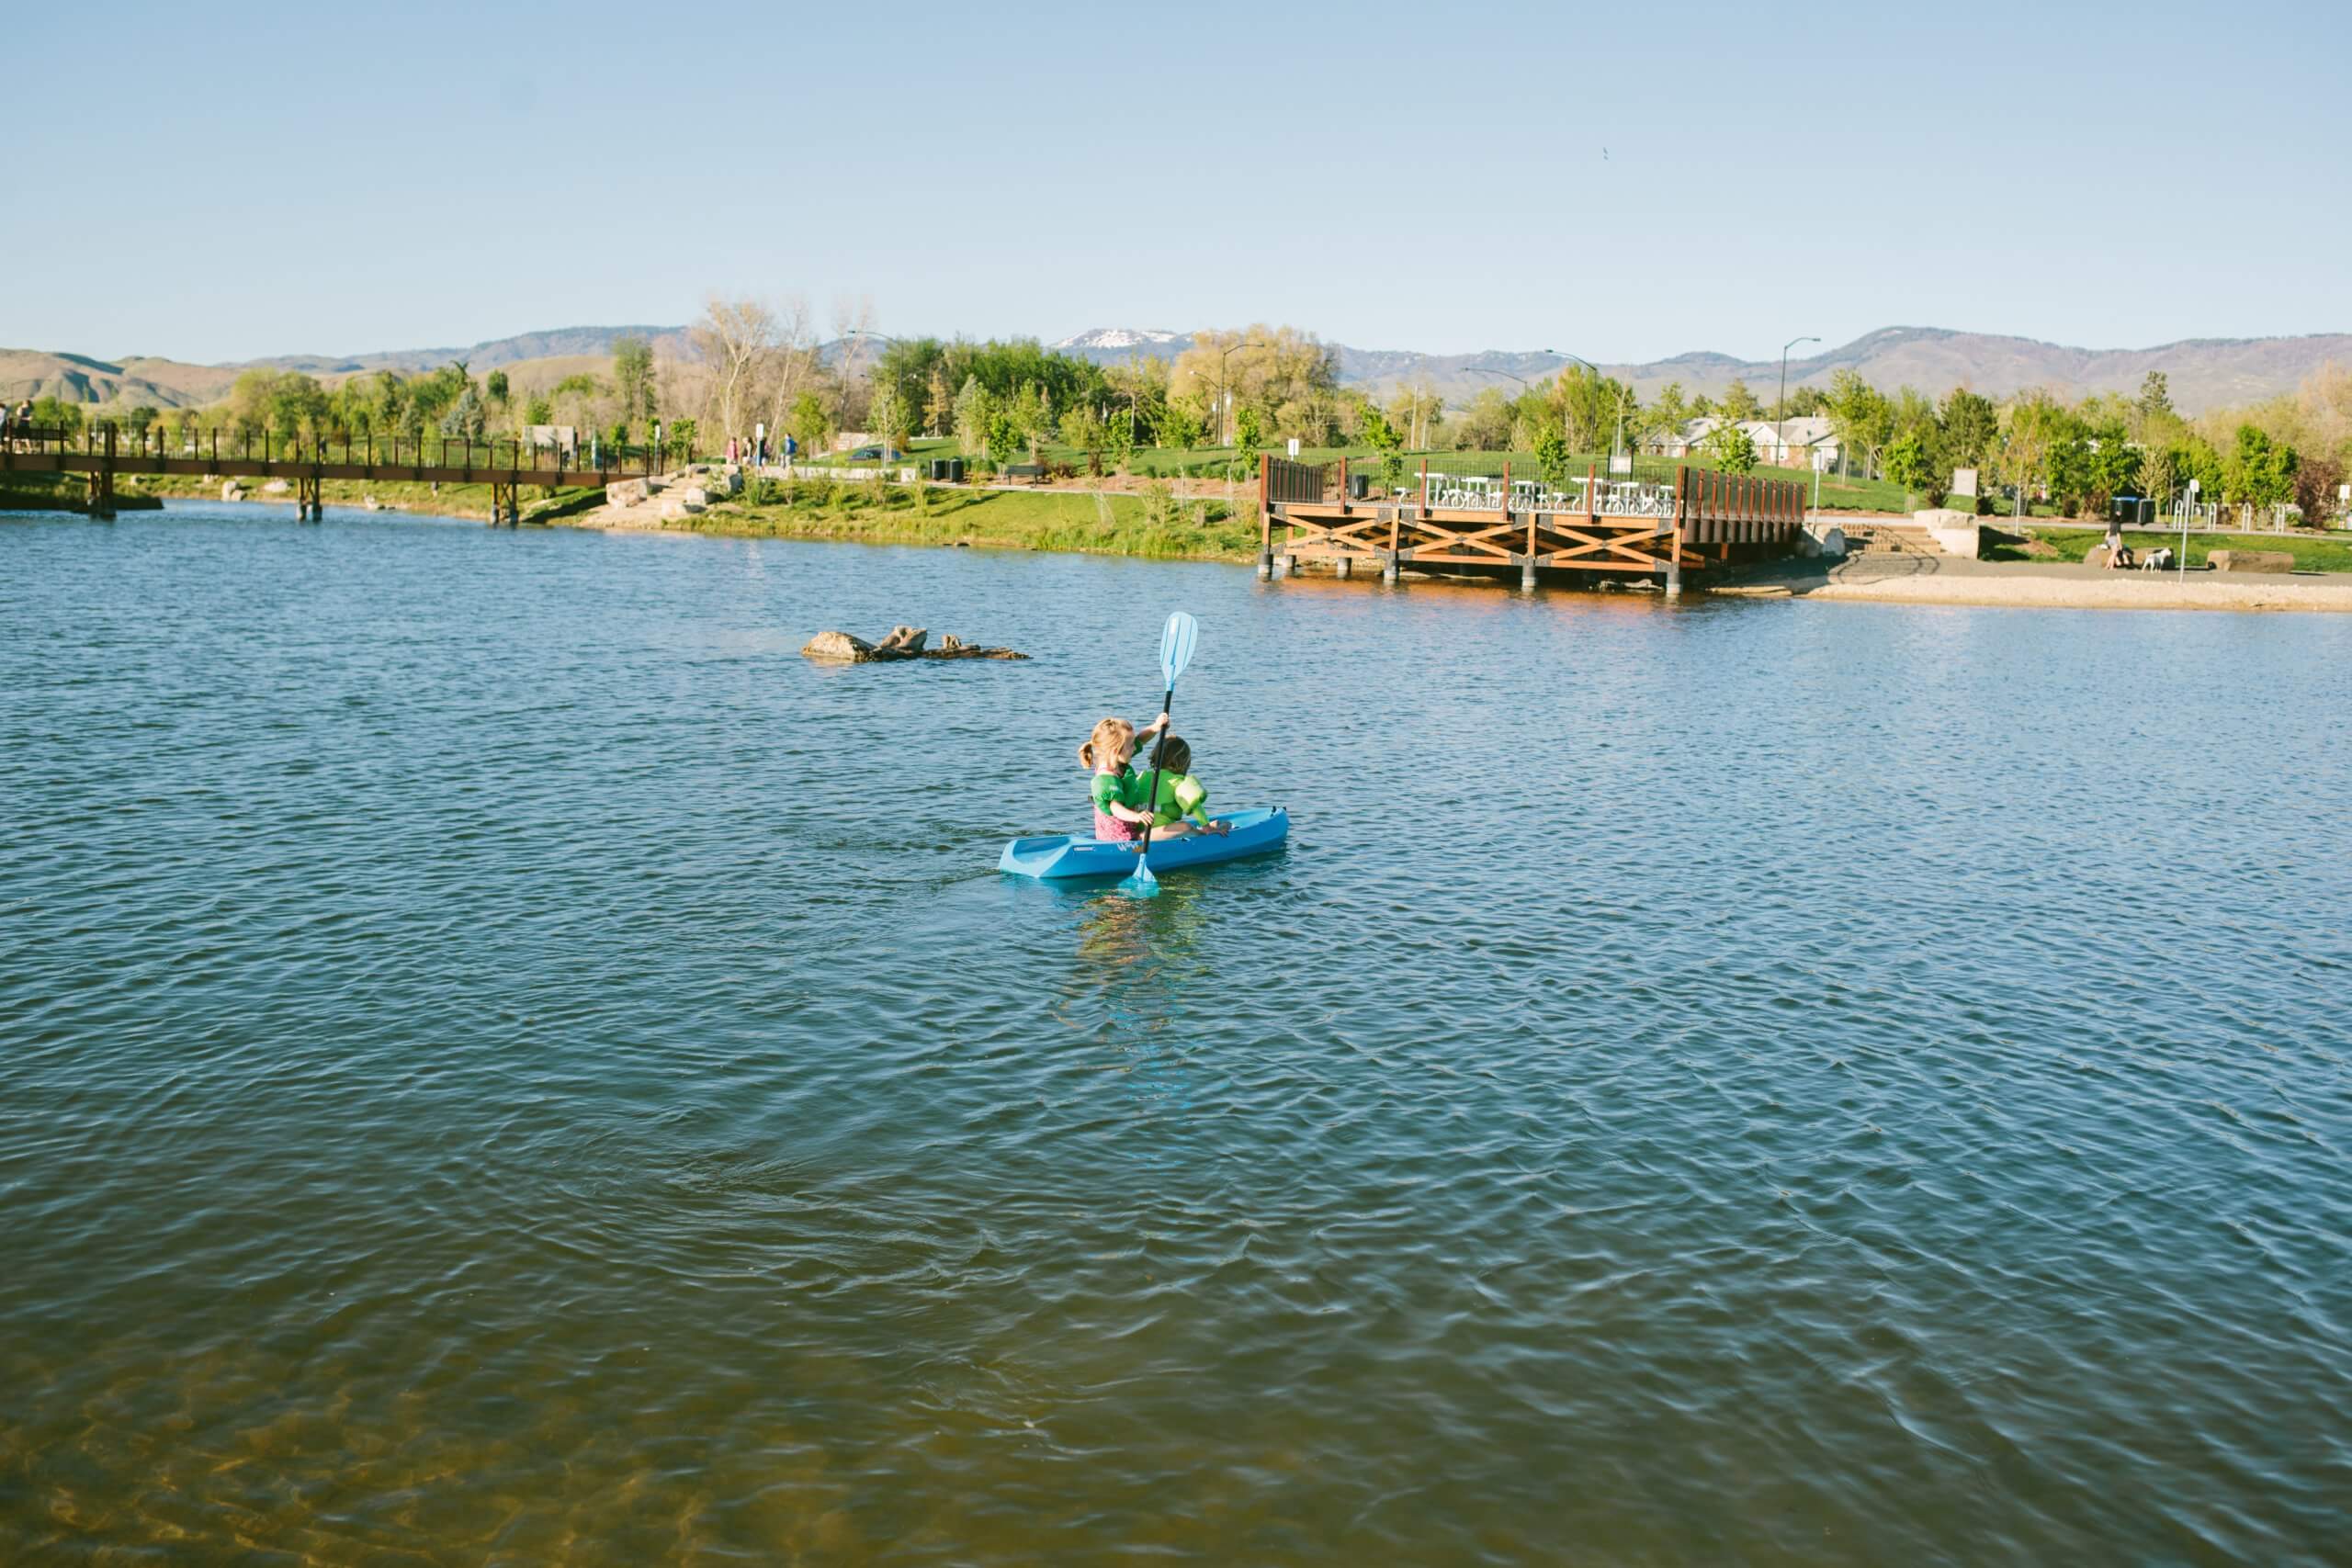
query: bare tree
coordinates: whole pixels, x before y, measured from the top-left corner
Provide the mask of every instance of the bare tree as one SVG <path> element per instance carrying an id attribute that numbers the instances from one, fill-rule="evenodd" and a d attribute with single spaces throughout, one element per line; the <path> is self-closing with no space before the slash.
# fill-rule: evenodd
<path id="1" fill-rule="evenodd" d="M 720 427 L 714 435 L 732 435 L 744 433 L 741 416 L 748 406 L 747 395 L 756 384 L 760 367 L 775 350 L 778 330 L 775 315 L 768 306 L 752 299 L 726 300 L 714 296 L 707 301 L 703 320 L 691 330 L 692 341 L 714 377 L 713 392 Z"/>
<path id="2" fill-rule="evenodd" d="M 775 346 L 763 369 L 760 385 L 759 404 L 765 412 L 764 418 L 772 435 L 787 428 L 792 404 L 815 384 L 820 373 L 809 308 L 804 297 L 788 297 L 779 309 Z"/>

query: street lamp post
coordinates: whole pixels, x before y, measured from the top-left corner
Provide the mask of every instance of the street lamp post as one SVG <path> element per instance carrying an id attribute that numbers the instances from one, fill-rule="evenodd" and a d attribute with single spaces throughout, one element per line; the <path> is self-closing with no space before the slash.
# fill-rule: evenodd
<path id="1" fill-rule="evenodd" d="M 1261 342 L 1252 341 L 1235 344 L 1220 352 L 1219 405 L 1218 412 L 1217 445 L 1222 446 L 1229 444 L 1227 434 L 1229 397 L 1226 374 L 1227 362 L 1231 353 L 1246 348 L 1267 345 Z"/>
<path id="2" fill-rule="evenodd" d="M 1822 341 L 1816 336 L 1806 336 L 1793 339 L 1784 345 L 1781 358 L 1779 396 L 1776 401 L 1775 457 L 1776 464 L 1785 463 L 1785 396 L 1787 360 L 1789 349 L 1802 343 L 1818 343 Z"/>
<path id="3" fill-rule="evenodd" d="M 901 341 L 888 335 L 872 332 L 863 327 L 852 329 L 852 338 L 858 340 L 869 339 L 895 345 Z M 888 438 L 890 432 L 882 432 L 883 453 L 881 460 L 886 463 L 890 460 Z"/>

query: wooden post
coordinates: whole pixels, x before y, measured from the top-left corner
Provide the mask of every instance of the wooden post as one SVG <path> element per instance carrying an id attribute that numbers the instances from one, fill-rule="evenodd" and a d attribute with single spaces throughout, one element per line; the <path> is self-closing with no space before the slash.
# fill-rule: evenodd
<path id="1" fill-rule="evenodd" d="M 1261 506 L 1261 550 L 1258 562 L 1257 576 L 1261 581 L 1270 581 L 1272 574 L 1272 513 L 1270 505 Z"/>
<path id="2" fill-rule="evenodd" d="M 1388 549 L 1382 575 L 1385 585 L 1394 587 L 1398 583 L 1401 540 L 1401 508 L 1393 508 L 1390 516 L 1391 528 Z M 1424 500 L 1426 497 L 1426 478 L 1424 478 Z M 1426 457 L 1423 469 L 1426 476 Z"/>

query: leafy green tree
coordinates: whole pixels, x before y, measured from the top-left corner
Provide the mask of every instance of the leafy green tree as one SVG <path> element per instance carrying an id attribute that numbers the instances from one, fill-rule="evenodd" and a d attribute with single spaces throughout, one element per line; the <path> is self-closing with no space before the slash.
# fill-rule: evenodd
<path id="1" fill-rule="evenodd" d="M 503 410 L 508 405 L 510 399 L 510 384 L 508 375 L 503 370 L 493 370 L 487 377 L 484 384 L 487 396 L 490 401 Z"/>
<path id="2" fill-rule="evenodd" d="M 1121 409 L 1114 412 L 1106 423 L 1105 438 L 1106 452 L 1115 472 L 1125 474 L 1131 464 L 1135 444 L 1135 417 L 1132 410 Z"/>
<path id="3" fill-rule="evenodd" d="M 884 449 L 887 461 L 888 453 L 902 450 L 909 422 L 909 408 L 893 384 L 886 381 L 876 383 L 869 403 L 867 423 Z"/>
<path id="4" fill-rule="evenodd" d="M 1881 450 L 1892 437 L 1894 411 L 1887 399 L 1852 369 L 1842 367 L 1834 373 L 1826 399 L 1826 411 L 1840 441 L 1846 470 L 1850 476 L 1853 455 L 1859 450 L 1863 456 L 1866 475 L 1874 468 Z"/>
<path id="5" fill-rule="evenodd" d="M 2282 503 L 2290 498 L 2298 459 L 2294 449 L 2274 442 L 2267 434 L 2251 423 L 2237 427 L 2233 449 L 2224 466 L 2222 488 L 2228 499 L 2264 508 Z"/>
<path id="6" fill-rule="evenodd" d="M 484 404 L 472 387 L 468 385 L 444 415 L 439 425 L 440 434 L 447 438 L 478 444 L 483 437 L 487 421 Z"/>
<path id="7" fill-rule="evenodd" d="M 1991 400 L 1963 387 L 1948 392 L 1938 412 L 1939 445 L 1943 461 L 1955 468 L 1981 468 L 1998 435 L 1998 412 Z"/>
<path id="8" fill-rule="evenodd" d="M 1729 472 L 1747 473 L 1755 468 L 1758 463 L 1758 454 L 1752 439 L 1739 424 L 1724 419 L 1707 435 L 1706 446 L 1718 467 Z"/>
<path id="9" fill-rule="evenodd" d="M 2145 373 L 2140 391 L 2135 401 L 2138 412 L 2144 418 L 2170 414 L 2175 412 L 2168 394 L 2168 381 L 2165 372 L 2152 369 Z"/>
<path id="10" fill-rule="evenodd" d="M 1168 403 L 1162 412 L 1158 432 L 1158 445 L 1166 448 L 1189 449 L 1196 446 L 1203 437 L 1204 423 L 1201 413 L 1188 401 L 1177 400 Z"/>
<path id="11" fill-rule="evenodd" d="M 2053 472 L 2053 465 L 2061 460 L 2061 446 L 2075 434 L 2079 423 L 2070 411 L 2039 389 L 2023 394 L 2009 405 L 2007 421 L 1996 456 L 2002 479 L 2017 486 L 2018 516 L 2029 513 L 2034 491 L 2047 487 L 2053 496 L 2060 494 L 2063 477 Z"/>
<path id="12" fill-rule="evenodd" d="M 655 413 L 655 371 L 652 351 L 646 340 L 630 334 L 616 339 L 613 345 L 613 380 L 622 421 L 650 420 Z"/>
<path id="13" fill-rule="evenodd" d="M 1933 488 L 1936 476 L 1933 456 L 1922 433 L 1915 428 L 1896 437 L 1887 446 L 1884 456 L 1885 478 L 1909 491 L 1926 491 Z"/>
<path id="14" fill-rule="evenodd" d="M 63 431 L 69 438 L 78 435 L 84 424 L 84 411 L 78 403 L 67 402 L 50 394 L 34 400 L 31 414 L 32 423 L 36 427 L 45 430 L 56 429 Z"/>
<path id="15" fill-rule="evenodd" d="M 551 402 L 545 394 L 536 394 L 526 402 L 523 417 L 524 423 L 530 426 L 548 425 L 553 423 L 554 412 Z"/>
<path id="16" fill-rule="evenodd" d="M 1403 436 L 1377 405 L 1366 400 L 1359 413 L 1359 437 L 1373 449 L 1379 460 L 1383 486 L 1392 489 L 1402 482 L 1405 471 L 1402 451 Z"/>
<path id="17" fill-rule="evenodd" d="M 312 377 L 290 371 L 275 378 L 269 386 L 267 404 L 267 426 L 277 438 L 289 442 L 317 434 L 325 424 L 331 405 L 323 389 Z"/>
<path id="18" fill-rule="evenodd" d="M 1761 417 L 1762 412 L 1759 402 L 1742 378 L 1734 378 L 1718 402 L 1718 412 L 1724 419 L 1737 422 L 1752 421 Z"/>
<path id="19" fill-rule="evenodd" d="M 682 418 L 672 423 L 667 433 L 667 445 L 675 457 L 681 460 L 692 461 L 698 435 L 698 422 L 692 418 Z"/>
<path id="20" fill-rule="evenodd" d="M 1253 406 L 1244 404 L 1236 416 L 1236 446 L 1241 452 L 1253 454 L 1264 442 L 1263 423 L 1258 410 Z"/>
<path id="21" fill-rule="evenodd" d="M 1088 452 L 1099 452 L 1104 447 L 1107 433 L 1103 420 L 1092 406 L 1080 404 L 1071 407 L 1060 418 L 1058 433 L 1062 444 Z"/>
<path id="22" fill-rule="evenodd" d="M 2140 479 L 2141 493 L 2157 501 L 2162 507 L 2168 508 L 2181 483 L 2179 463 L 2181 455 L 2178 447 L 2168 444 L 2149 448 L 2140 454 Z"/>
<path id="23" fill-rule="evenodd" d="M 1008 412 L 1000 410 L 990 416 L 986 434 L 986 449 L 990 464 L 1001 472 L 1022 447 L 1026 434 L 1020 423 Z"/>
<path id="24" fill-rule="evenodd" d="M 1558 428 L 1547 425 L 1538 435 L 1532 446 L 1540 477 L 1549 485 L 1555 488 L 1562 486 L 1568 477 L 1572 453 L 1565 434 Z"/>
<path id="25" fill-rule="evenodd" d="M 993 412 L 990 395 L 975 374 L 967 374 L 952 405 L 953 429 L 959 449 L 967 453 L 978 453 L 984 449 L 989 423 Z"/>
<path id="26" fill-rule="evenodd" d="M 789 412 L 787 428 L 797 443 L 804 461 L 812 458 L 823 451 L 833 429 L 831 418 L 822 400 L 814 390 L 803 391 L 795 400 Z"/>

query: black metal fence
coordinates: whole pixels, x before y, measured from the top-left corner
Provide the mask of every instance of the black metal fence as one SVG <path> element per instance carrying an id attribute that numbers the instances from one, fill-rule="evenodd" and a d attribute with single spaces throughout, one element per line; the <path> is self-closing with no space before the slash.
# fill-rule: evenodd
<path id="1" fill-rule="evenodd" d="M 563 446 L 516 439 L 476 441 L 429 436 L 378 436 L 343 432 L 285 437 L 271 432 L 177 431 L 157 423 L 140 432 L 99 421 L 77 430 L 61 426 L 8 426 L 0 446 L 10 456 L 110 457 L 117 461 L 156 460 L 212 465 L 207 473 L 252 465 L 432 468 L 507 473 L 591 471 L 621 475 L 652 473 L 664 462 L 693 462 L 693 453 L 684 443 L 613 445 L 596 440 Z"/>

